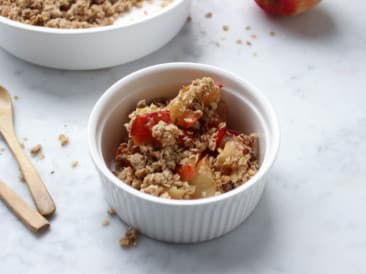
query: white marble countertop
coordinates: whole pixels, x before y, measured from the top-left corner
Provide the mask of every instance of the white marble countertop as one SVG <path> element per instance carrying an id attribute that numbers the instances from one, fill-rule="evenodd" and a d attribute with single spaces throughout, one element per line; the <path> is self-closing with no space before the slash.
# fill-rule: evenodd
<path id="1" fill-rule="evenodd" d="M 192 22 L 187 24 L 177 37 L 161 50 L 136 62 L 110 69 L 87 72 L 58 71 L 28 64 L 0 50 L 0 83 L 20 98 L 15 102 L 16 126 L 19 137 L 28 139 L 25 143 L 26 150 L 39 142 L 43 145 L 46 158 L 42 160 L 33 159 L 56 201 L 58 209 L 50 231 L 42 236 L 33 236 L 0 202 L 0 273 L 194 273 L 285 273 L 289 274 L 328 273 L 366 273 L 366 217 L 366 171 L 365 167 L 366 141 L 366 76 L 366 18 L 358 0 L 345 1 L 339 0 L 325 1 L 317 8 L 302 16 L 284 19 L 268 17 L 251 1 L 194 0 L 192 6 Z M 223 237 L 206 243 L 193 245 L 172 245 L 141 237 L 137 249 L 123 250 L 118 244 L 126 226 L 116 218 L 110 218 L 111 224 L 103 228 L 102 221 L 108 218 L 99 180 L 89 158 L 86 139 L 86 125 L 92 106 L 107 87 L 130 72 L 154 64 L 172 61 L 191 61 L 217 65 L 241 75 L 260 88 L 268 96 L 278 113 L 282 132 L 282 147 L 263 197 L 253 214 L 235 231 Z M 0 138 L 0 144 L 5 150 L 0 156 L 1 178 L 31 204 L 29 192 L 18 178 L 19 170 L 5 143 Z M 60 132 L 70 136 L 70 144 L 62 149 L 57 139 Z M 70 162 L 78 159 L 80 166 L 72 170 Z M 204 16 L 207 11 L 213 11 L 213 17 L 208 19 Z M 229 25 L 229 32 L 222 31 L 222 25 Z M 243 41 L 242 45 L 235 43 L 239 38 Z M 252 26 L 250 32 L 245 29 L 246 25 Z M 275 31 L 274 38 L 268 34 Z M 245 43 L 251 41 L 251 47 Z"/>

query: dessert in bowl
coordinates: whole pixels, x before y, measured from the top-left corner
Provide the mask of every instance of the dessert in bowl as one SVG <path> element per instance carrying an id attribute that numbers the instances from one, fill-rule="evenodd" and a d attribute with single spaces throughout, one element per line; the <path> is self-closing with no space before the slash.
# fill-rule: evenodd
<path id="1" fill-rule="evenodd" d="M 266 98 L 255 88 L 242 79 L 226 71 L 207 65 L 187 63 L 171 63 L 146 68 L 123 78 L 106 91 L 95 106 L 89 120 L 89 145 L 92 158 L 100 175 L 107 202 L 113 207 L 124 222 L 136 228 L 144 234 L 156 239 L 173 242 L 197 242 L 211 239 L 222 235 L 232 230 L 246 219 L 258 203 L 265 185 L 265 177 L 274 161 L 279 147 L 279 129 L 275 113 Z M 189 87 L 194 79 L 199 82 L 205 79 L 213 85 L 212 90 L 220 90 L 220 96 L 227 106 L 227 119 L 225 119 L 225 128 L 230 129 L 234 136 L 238 132 L 248 137 L 248 147 L 254 147 L 249 140 L 255 138 L 256 148 L 250 153 L 257 168 L 249 177 L 245 177 L 237 186 L 218 193 L 216 184 L 214 193 L 206 190 L 200 191 L 192 190 L 191 196 L 175 196 L 164 190 L 158 195 L 144 192 L 126 178 L 113 171 L 113 164 L 116 159 L 116 151 L 121 152 L 121 143 L 127 144 L 129 137 L 133 143 L 133 134 L 122 126 L 126 123 L 132 125 L 135 120 L 128 115 L 135 112 L 137 103 L 144 99 L 146 105 L 140 105 L 141 109 L 151 107 L 151 102 L 158 98 L 168 99 L 165 105 L 161 105 L 162 110 L 173 103 L 177 92 L 185 86 Z M 184 161 L 174 167 L 181 181 L 194 185 L 189 178 L 183 179 L 179 169 L 184 165 Z M 163 118 L 149 126 L 165 123 L 172 126 L 177 125 L 171 121 L 170 113 L 168 118 Z M 218 147 L 221 147 L 209 157 L 217 157 L 224 150 L 231 137 Z M 201 161 L 207 162 L 205 152 L 199 156 L 193 167 L 202 167 Z M 212 133 L 213 139 L 217 137 L 223 121 L 219 121 Z M 245 157 L 249 152 L 239 145 L 238 151 Z M 123 159 L 125 167 L 132 166 Z M 216 83 L 222 83 L 224 87 L 218 88 Z M 122 155 L 132 155 L 125 151 Z M 255 137 L 251 137 L 250 133 L 255 133 Z M 150 174 L 143 174 L 144 179 Z M 185 129 L 180 125 L 179 130 Z"/>

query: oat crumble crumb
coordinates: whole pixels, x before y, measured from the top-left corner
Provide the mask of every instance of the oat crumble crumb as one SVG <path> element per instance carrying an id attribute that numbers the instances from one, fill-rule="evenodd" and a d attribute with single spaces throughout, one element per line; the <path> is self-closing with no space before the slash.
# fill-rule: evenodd
<path id="1" fill-rule="evenodd" d="M 102 226 L 108 226 L 110 223 L 110 221 L 106 219 L 104 221 L 103 219 Z"/>
<path id="2" fill-rule="evenodd" d="M 30 151 L 33 156 L 35 156 L 39 153 L 40 153 L 42 149 L 42 145 L 40 144 L 38 144 L 32 148 L 31 149 Z M 24 148 L 24 145 L 23 146 Z"/>
<path id="3" fill-rule="evenodd" d="M 186 20 L 187 23 L 190 23 L 192 21 L 192 17 L 190 16 L 188 16 Z"/>
<path id="4" fill-rule="evenodd" d="M 223 27 L 222 27 L 224 31 L 229 31 L 229 26 L 227 25 L 223 25 Z"/>
<path id="5" fill-rule="evenodd" d="M 160 5 L 161 8 L 164 8 L 171 4 L 174 0 L 162 0 L 161 4 Z"/>
<path id="6" fill-rule="evenodd" d="M 115 216 L 116 215 L 116 211 L 112 208 L 109 208 L 107 212 L 109 216 Z"/>
<path id="7" fill-rule="evenodd" d="M 45 159 L 45 155 L 41 152 L 37 154 L 37 158 L 40 160 L 41 160 Z"/>
<path id="8" fill-rule="evenodd" d="M 19 100 L 19 96 L 15 95 L 14 98 L 16 101 Z"/>
<path id="9" fill-rule="evenodd" d="M 252 39 L 256 39 L 257 37 L 257 35 L 253 34 L 251 36 Z"/>
<path id="10" fill-rule="evenodd" d="M 276 34 L 274 31 L 272 31 L 268 34 L 270 34 L 270 36 L 274 37 Z"/>
<path id="11" fill-rule="evenodd" d="M 205 15 L 206 18 L 212 18 L 213 15 L 212 12 L 207 12 Z"/>
<path id="12" fill-rule="evenodd" d="M 138 233 L 137 229 L 131 227 L 127 229 L 124 236 L 119 242 L 121 247 L 127 248 L 134 247 L 136 246 L 137 242 Z"/>
<path id="13" fill-rule="evenodd" d="M 250 41 L 246 41 L 246 43 L 248 46 L 252 46 L 252 43 Z"/>
<path id="14" fill-rule="evenodd" d="M 251 30 L 251 26 L 249 25 L 247 26 L 246 27 L 245 29 L 248 31 Z"/>
<path id="15" fill-rule="evenodd" d="M 79 164 L 80 163 L 76 160 L 73 160 L 71 163 L 72 168 L 76 168 Z"/>
<path id="16" fill-rule="evenodd" d="M 242 40 L 241 39 L 237 39 L 239 40 L 236 40 L 236 44 L 242 44 Z"/>
<path id="17" fill-rule="evenodd" d="M 60 142 L 61 146 L 64 146 L 68 144 L 69 142 L 69 138 L 64 134 L 60 134 L 58 138 L 59 142 Z"/>

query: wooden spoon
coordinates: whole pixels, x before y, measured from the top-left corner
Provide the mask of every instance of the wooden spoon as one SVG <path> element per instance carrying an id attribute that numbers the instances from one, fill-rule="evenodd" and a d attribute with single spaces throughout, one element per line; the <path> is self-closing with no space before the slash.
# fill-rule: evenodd
<path id="1" fill-rule="evenodd" d="M 33 209 L 20 197 L 7 186 L 7 185 L 0 181 L 0 199 L 4 201 L 7 205 L 17 216 L 25 225 L 35 233 L 41 232 L 49 228 L 49 222 L 41 215 L 37 211 Z"/>
<path id="2" fill-rule="evenodd" d="M 26 156 L 23 151 L 16 137 L 16 136 L 13 124 L 13 115 L 11 99 L 6 89 L 0 86 L 0 131 L 8 144 L 14 155 L 17 160 L 24 177 L 36 206 L 40 214 L 44 216 L 51 216 L 55 212 L 56 208 L 54 202 L 47 189 L 37 172 L 30 161 Z"/>

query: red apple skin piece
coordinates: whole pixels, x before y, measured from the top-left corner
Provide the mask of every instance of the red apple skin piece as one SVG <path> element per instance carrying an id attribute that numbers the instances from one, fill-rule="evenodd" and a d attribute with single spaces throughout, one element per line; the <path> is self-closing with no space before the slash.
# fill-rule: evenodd
<path id="1" fill-rule="evenodd" d="M 171 122 L 170 117 L 169 111 L 165 110 L 158 111 L 139 115 L 137 115 L 132 123 L 130 134 L 135 145 L 139 145 L 144 144 L 151 144 L 155 142 L 155 140 L 152 136 L 152 127 L 162 121 L 169 123 Z"/>
<path id="2" fill-rule="evenodd" d="M 258 5 L 265 11 L 271 14 L 279 15 L 284 16 L 291 16 L 300 14 L 308 10 L 318 4 L 321 0 L 255 0 Z"/>
<path id="3" fill-rule="evenodd" d="M 194 165 L 186 164 L 184 165 L 183 165 L 179 168 L 178 172 L 180 175 L 182 180 L 187 181 L 191 181 L 192 179 L 195 175 L 195 169 Z"/>

